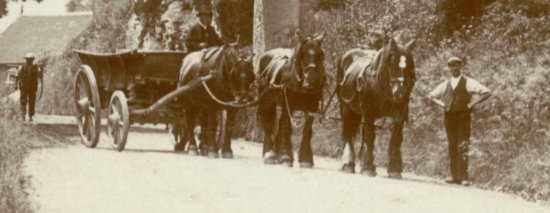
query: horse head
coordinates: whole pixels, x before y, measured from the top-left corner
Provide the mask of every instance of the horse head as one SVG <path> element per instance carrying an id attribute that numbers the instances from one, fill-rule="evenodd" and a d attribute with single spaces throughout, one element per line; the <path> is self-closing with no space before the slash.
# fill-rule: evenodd
<path id="1" fill-rule="evenodd" d="M 303 37 L 297 33 L 299 42 L 295 50 L 293 61 L 293 76 L 300 86 L 302 90 L 307 91 L 315 91 L 323 86 L 325 80 L 324 59 L 324 52 L 322 48 L 322 42 L 324 35 L 324 33 L 314 37 Z"/>
<path id="2" fill-rule="evenodd" d="M 229 67 L 225 71 L 224 78 L 236 103 L 241 103 L 251 101 L 253 97 L 251 95 L 251 90 L 256 77 L 253 71 L 253 67 L 252 60 L 253 56 L 246 51 L 241 50 L 240 45 L 237 42 L 227 45 L 225 53 L 225 67 Z"/>
<path id="3" fill-rule="evenodd" d="M 386 38 L 383 47 L 379 50 L 373 63 L 372 69 L 376 70 L 376 84 L 375 88 L 382 97 L 390 98 L 393 103 L 401 103 L 407 100 L 412 89 L 412 84 L 414 84 L 414 61 L 411 53 L 415 45 L 415 41 L 413 40 L 406 44 L 405 47 L 400 47 L 393 38 Z M 366 72 L 358 79 L 362 85 L 362 88 L 367 88 L 368 81 L 363 79 L 367 79 L 367 72 Z"/>

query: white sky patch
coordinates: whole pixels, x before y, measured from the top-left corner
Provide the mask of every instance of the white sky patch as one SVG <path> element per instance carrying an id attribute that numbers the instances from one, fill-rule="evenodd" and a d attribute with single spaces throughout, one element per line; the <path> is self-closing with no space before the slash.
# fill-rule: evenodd
<path id="1" fill-rule="evenodd" d="M 64 15 L 71 14 L 66 12 L 66 5 L 69 0 L 45 0 L 41 3 L 37 3 L 36 1 L 32 0 L 28 0 L 24 3 L 20 2 L 13 3 L 15 2 L 8 1 L 8 13 L 6 17 L 0 18 L 0 33 L 2 32 L 12 23 L 20 16 L 21 9 L 21 5 L 23 5 L 23 15 L 36 16 L 47 16 Z"/>

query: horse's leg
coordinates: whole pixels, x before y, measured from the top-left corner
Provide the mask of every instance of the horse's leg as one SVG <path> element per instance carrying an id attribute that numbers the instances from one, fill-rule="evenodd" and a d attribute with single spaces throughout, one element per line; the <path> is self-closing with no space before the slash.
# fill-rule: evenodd
<path id="1" fill-rule="evenodd" d="M 390 143 L 388 149 L 389 164 L 388 165 L 388 175 L 390 178 L 401 179 L 402 165 L 401 147 L 403 139 L 403 128 L 405 122 L 401 121 L 394 124 L 392 129 L 392 133 Z"/>
<path id="2" fill-rule="evenodd" d="M 224 132 L 223 137 L 223 142 L 221 150 L 222 150 L 222 157 L 228 159 L 232 159 L 233 157 L 233 153 L 231 147 L 231 143 L 233 127 L 235 116 L 237 112 L 237 109 L 236 109 L 231 108 L 226 110 L 227 114 L 225 124 L 222 126 L 220 131 Z"/>
<path id="3" fill-rule="evenodd" d="M 342 139 L 344 144 L 342 158 L 344 162 L 342 167 L 342 171 L 349 173 L 355 173 L 355 167 L 356 155 L 354 145 L 354 139 L 357 133 L 357 131 L 361 121 L 361 116 L 354 113 L 351 109 L 346 106 L 341 106 L 342 128 Z"/>
<path id="4" fill-rule="evenodd" d="M 200 153 L 203 157 L 208 155 L 208 143 L 207 134 L 208 124 L 207 126 L 208 120 L 208 114 L 206 110 L 200 108 L 199 113 L 199 118 L 200 132 L 198 137 L 200 142 L 199 147 Z"/>
<path id="5" fill-rule="evenodd" d="M 277 137 L 278 137 L 279 141 L 281 144 L 281 151 L 279 159 L 280 163 L 281 163 L 287 166 L 292 167 L 293 161 L 293 154 L 291 138 L 292 134 L 292 127 L 290 119 L 291 119 L 286 107 L 282 107 L 282 109 L 283 113 L 281 113 L 281 117 L 279 121 L 279 133 Z M 290 111 L 291 115 L 292 111 Z"/>
<path id="6" fill-rule="evenodd" d="M 273 131 L 275 127 L 276 109 L 276 105 L 270 100 L 266 100 L 258 105 L 257 116 L 258 117 L 264 132 L 263 150 L 264 164 L 277 164 L 277 157 L 275 153 L 273 142 Z"/>
<path id="7" fill-rule="evenodd" d="M 305 120 L 303 132 L 302 140 L 300 144 L 299 154 L 299 158 L 300 166 L 303 168 L 312 168 L 314 164 L 312 151 L 311 147 L 312 131 L 312 126 L 314 121 L 314 117 L 305 112 Z"/>
<path id="8" fill-rule="evenodd" d="M 226 129 L 225 128 L 227 120 L 227 110 L 224 109 L 217 112 L 216 113 L 217 118 L 218 122 L 216 126 L 216 143 L 218 144 L 218 148 L 222 148 L 223 146 L 224 141 L 226 133 Z M 219 149 L 218 152 L 220 151 Z"/>
<path id="9" fill-rule="evenodd" d="M 185 139 L 182 141 L 186 141 L 189 145 L 188 146 L 188 154 L 191 155 L 199 155 L 198 151 L 194 132 L 196 116 L 197 109 L 186 108 L 186 116 L 185 135 Z"/>
<path id="10" fill-rule="evenodd" d="M 172 134 L 172 137 L 177 137 L 173 139 L 175 139 L 177 143 L 175 144 L 174 149 L 177 152 L 182 152 L 184 151 L 187 144 L 186 135 L 185 136 L 186 131 L 186 127 L 185 123 L 174 123 L 176 124 L 171 124 L 172 126 L 172 131 L 169 133 Z M 186 118 L 181 118 L 184 119 Z M 179 142 L 178 140 L 179 138 Z"/>
<path id="11" fill-rule="evenodd" d="M 361 153 L 362 155 L 362 163 L 361 172 L 370 176 L 376 176 L 376 167 L 374 164 L 374 144 L 376 135 L 375 132 L 375 128 L 374 123 L 375 119 L 367 116 L 366 115 L 363 121 L 363 131 L 362 129 L 363 136 L 362 143 L 366 143 L 366 148 L 365 153 Z"/>
<path id="12" fill-rule="evenodd" d="M 207 148 L 208 152 L 207 154 L 209 158 L 218 158 L 218 145 L 216 142 L 217 124 L 216 111 L 214 110 L 205 110 L 206 117 L 207 121 L 205 127 L 206 125 L 206 136 L 205 134 Z"/>

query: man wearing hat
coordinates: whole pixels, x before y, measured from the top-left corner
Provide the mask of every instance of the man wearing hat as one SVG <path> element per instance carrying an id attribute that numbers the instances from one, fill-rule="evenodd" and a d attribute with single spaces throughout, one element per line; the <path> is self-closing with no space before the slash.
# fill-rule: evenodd
<path id="1" fill-rule="evenodd" d="M 199 21 L 198 23 L 191 27 L 187 36 L 185 43 L 188 51 L 191 52 L 214 46 L 220 46 L 223 44 L 216 33 L 214 29 L 211 25 L 212 19 L 212 12 L 211 8 L 207 5 L 201 5 L 196 8 Z"/>
<path id="2" fill-rule="evenodd" d="M 462 76 L 461 69 L 463 63 L 461 59 L 457 57 L 451 57 L 448 61 L 448 65 L 451 77 L 437 86 L 434 90 L 429 93 L 429 98 L 436 104 L 444 109 L 444 121 L 448 139 L 448 146 L 450 162 L 450 168 L 452 177 L 446 180 L 447 183 L 469 185 L 468 176 L 468 150 L 470 134 L 470 128 L 471 112 L 475 106 L 489 98 L 491 94 L 489 89 L 470 77 Z M 472 100 L 472 95 L 479 96 L 474 100 Z"/>
<path id="3" fill-rule="evenodd" d="M 27 111 L 27 103 L 29 110 L 28 108 L 29 121 L 33 121 L 34 112 L 37 87 L 39 78 L 42 78 L 41 73 L 39 67 L 33 63 L 34 59 L 34 53 L 29 53 L 24 56 L 26 63 L 19 69 L 16 80 L 16 89 L 20 89 L 20 98 L 22 118 L 25 122 Z"/>

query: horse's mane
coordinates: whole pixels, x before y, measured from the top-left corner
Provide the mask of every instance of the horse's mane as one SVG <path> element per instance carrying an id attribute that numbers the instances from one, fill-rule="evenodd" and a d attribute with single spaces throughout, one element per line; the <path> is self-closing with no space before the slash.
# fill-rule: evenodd
<path id="1" fill-rule="evenodd" d="M 375 57 L 372 63 L 371 69 L 375 74 L 374 78 L 377 80 L 373 81 L 369 81 L 374 83 L 373 88 L 379 93 L 381 97 L 386 98 L 391 97 L 390 75 L 387 62 L 387 58 L 386 51 L 391 51 L 387 48 L 390 48 L 388 43 L 377 52 Z"/>

